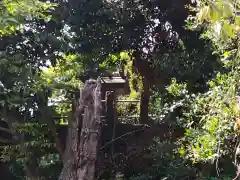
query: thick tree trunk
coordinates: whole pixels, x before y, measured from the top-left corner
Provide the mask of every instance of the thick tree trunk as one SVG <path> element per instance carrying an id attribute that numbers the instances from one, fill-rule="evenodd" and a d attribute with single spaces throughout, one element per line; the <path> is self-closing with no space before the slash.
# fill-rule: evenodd
<path id="1" fill-rule="evenodd" d="M 67 145 L 65 149 L 64 161 L 65 163 L 59 178 L 59 180 L 93 180 L 95 176 L 95 167 L 97 158 L 99 142 L 101 134 L 102 129 L 101 114 L 101 86 L 100 79 L 96 80 L 88 80 L 85 85 L 82 91 L 80 89 L 80 97 L 76 106 L 75 115 L 69 123 L 69 129 L 68 134 Z M 82 119 L 82 112 L 84 112 L 84 115 Z"/>

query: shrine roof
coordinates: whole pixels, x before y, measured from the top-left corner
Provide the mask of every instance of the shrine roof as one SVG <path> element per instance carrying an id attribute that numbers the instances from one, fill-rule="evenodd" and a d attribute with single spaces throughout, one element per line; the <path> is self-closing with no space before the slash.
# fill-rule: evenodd
<path id="1" fill-rule="evenodd" d="M 114 76 L 116 77 L 101 77 L 101 78 L 102 83 L 111 84 L 125 84 L 126 82 L 126 80 L 125 80 L 121 77 Z"/>

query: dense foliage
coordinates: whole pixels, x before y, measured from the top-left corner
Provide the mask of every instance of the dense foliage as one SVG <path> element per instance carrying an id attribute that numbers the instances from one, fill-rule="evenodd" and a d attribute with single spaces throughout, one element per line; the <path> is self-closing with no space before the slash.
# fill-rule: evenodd
<path id="1" fill-rule="evenodd" d="M 148 147 L 140 147 L 142 154 L 143 164 L 137 168 L 127 166 L 133 155 L 125 155 L 123 166 L 128 172 L 128 179 L 197 179 L 211 179 L 231 179 L 235 174 L 239 166 L 237 158 L 239 154 L 239 130 L 240 126 L 239 113 L 239 87 L 240 51 L 239 40 L 240 26 L 240 1 L 230 0 L 158 1 L 91 1 L 59 1 L 3 0 L 0 4 L 0 117 L 2 122 L 0 135 L 1 149 L 0 154 L 3 162 L 8 164 L 14 179 L 36 178 L 49 179 L 57 179 L 60 171 L 64 146 L 59 133 L 59 127 L 65 127 L 71 115 L 71 101 L 74 97 L 76 91 L 87 79 L 117 73 L 129 82 L 129 95 L 118 96 L 118 100 L 139 100 L 139 102 L 118 104 L 117 109 L 118 114 L 126 124 L 137 123 L 129 117 L 142 116 L 141 112 L 145 107 L 149 108 L 150 121 L 145 121 L 154 127 L 157 124 L 170 126 L 176 132 L 184 130 L 180 137 L 173 140 L 169 137 L 149 139 L 147 141 L 153 144 Z M 119 164 L 112 162 L 117 172 Z M 203 165 L 211 167 L 209 171 L 204 170 Z M 164 134 L 160 131 L 155 136 Z M 144 101 L 147 106 L 141 106 Z M 145 163 L 151 159 L 151 164 Z"/>
<path id="2" fill-rule="evenodd" d="M 209 89 L 206 93 L 197 95 L 195 99 L 191 102 L 191 106 L 186 115 L 187 125 L 186 138 L 189 143 L 186 148 L 188 152 L 188 158 L 192 159 L 194 162 L 205 161 L 215 162 L 218 167 L 218 159 L 224 156 L 232 157 L 236 150 L 234 147 L 236 145 L 238 136 L 238 117 L 239 115 L 238 100 L 237 96 L 239 92 L 238 84 L 239 84 L 239 44 L 238 40 L 239 36 L 239 1 L 217 1 L 213 2 L 209 1 L 204 2 L 198 1 L 197 3 L 197 7 L 192 9 L 198 12 L 196 17 L 190 17 L 190 22 L 191 28 L 196 28 L 201 27 L 205 28 L 205 32 L 201 37 L 210 39 L 215 47 L 215 51 L 221 58 L 221 60 L 228 71 L 225 73 L 218 73 L 215 79 L 208 82 L 209 86 Z M 238 166 L 238 162 L 233 159 L 236 164 L 234 165 Z"/>

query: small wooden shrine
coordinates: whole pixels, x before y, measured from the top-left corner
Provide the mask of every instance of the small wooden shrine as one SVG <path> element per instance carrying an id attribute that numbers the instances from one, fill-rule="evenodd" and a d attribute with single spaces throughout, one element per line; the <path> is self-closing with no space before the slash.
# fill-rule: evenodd
<path id="1" fill-rule="evenodd" d="M 109 76 L 101 77 L 102 91 L 102 93 L 104 96 L 107 91 L 112 91 L 117 95 L 121 95 L 128 94 L 129 92 L 129 87 L 128 82 L 124 79 L 122 77 L 118 76 L 114 75 L 116 76 Z"/>

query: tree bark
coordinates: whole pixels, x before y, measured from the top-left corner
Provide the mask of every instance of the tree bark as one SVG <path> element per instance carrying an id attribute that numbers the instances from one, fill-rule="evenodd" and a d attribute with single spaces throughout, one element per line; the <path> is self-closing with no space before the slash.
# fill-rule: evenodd
<path id="1" fill-rule="evenodd" d="M 59 178 L 59 180 L 93 180 L 95 176 L 95 167 L 98 153 L 99 143 L 100 138 L 102 129 L 101 114 L 101 86 L 100 79 L 96 80 L 88 80 L 85 84 L 83 90 L 80 90 L 80 98 L 76 104 L 76 108 L 74 118 L 69 123 L 68 135 L 67 144 L 65 151 L 64 161 L 65 163 Z M 82 119 L 82 112 L 85 113 Z"/>

